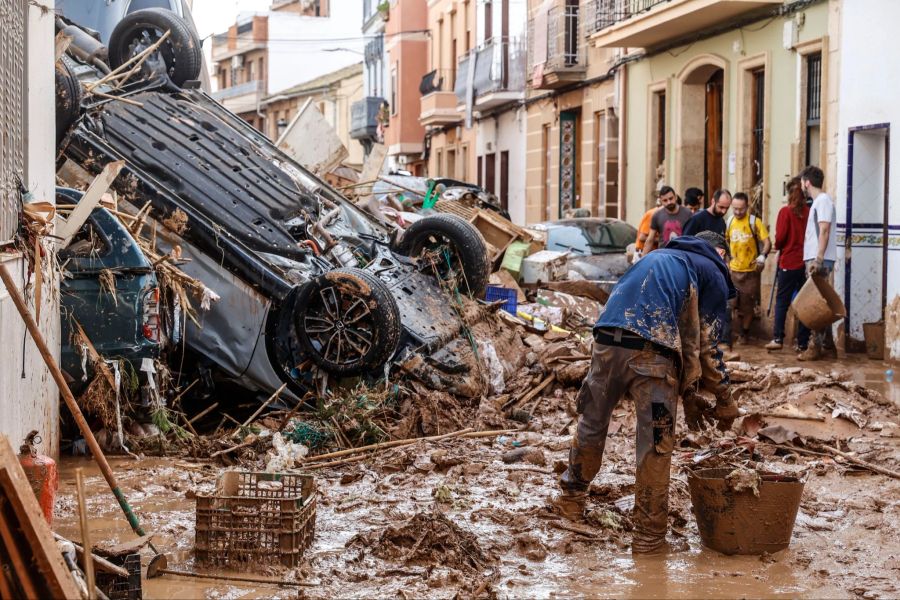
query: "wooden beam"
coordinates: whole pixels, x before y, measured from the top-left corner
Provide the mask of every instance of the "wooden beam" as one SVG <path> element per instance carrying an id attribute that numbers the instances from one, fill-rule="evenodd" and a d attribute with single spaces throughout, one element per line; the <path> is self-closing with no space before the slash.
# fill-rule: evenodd
<path id="1" fill-rule="evenodd" d="M 93 181 L 78 204 L 61 227 L 57 233 L 57 237 L 61 238 L 60 248 L 66 248 L 74 236 L 84 224 L 92 212 L 99 204 L 102 197 L 107 191 L 125 164 L 125 161 L 115 161 L 106 165 L 103 170 Z"/>

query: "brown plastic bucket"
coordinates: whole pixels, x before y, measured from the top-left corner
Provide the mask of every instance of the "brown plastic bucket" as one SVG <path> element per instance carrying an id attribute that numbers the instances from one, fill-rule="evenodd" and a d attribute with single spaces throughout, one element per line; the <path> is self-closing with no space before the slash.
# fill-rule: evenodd
<path id="1" fill-rule="evenodd" d="M 814 331 L 820 330 L 847 316 L 843 302 L 825 278 L 811 275 L 794 299 L 792 305 L 800 321 L 810 329 Z"/>
<path id="2" fill-rule="evenodd" d="M 787 548 L 790 541 L 804 486 L 804 482 L 793 476 L 760 473 L 759 498 L 750 490 L 734 491 L 725 478 L 733 469 L 705 469 L 691 472 L 688 479 L 693 509 L 702 542 L 707 547 L 727 555 L 740 554 L 758 555 L 765 552 L 771 553 Z"/>

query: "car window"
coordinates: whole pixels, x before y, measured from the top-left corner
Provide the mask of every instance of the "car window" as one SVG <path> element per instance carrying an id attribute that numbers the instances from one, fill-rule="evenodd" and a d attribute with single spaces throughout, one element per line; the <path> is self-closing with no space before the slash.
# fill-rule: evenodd
<path id="1" fill-rule="evenodd" d="M 73 238 L 68 246 L 59 253 L 62 258 L 99 258 L 107 255 L 111 250 L 104 236 L 99 235 L 90 221 L 88 221 Z"/>
<path id="2" fill-rule="evenodd" d="M 550 250 L 566 252 L 570 250 L 577 254 L 591 254 L 591 250 L 588 244 L 589 239 L 583 233 L 582 229 L 572 226 L 563 226 L 553 228 L 548 232 L 547 245 Z"/>

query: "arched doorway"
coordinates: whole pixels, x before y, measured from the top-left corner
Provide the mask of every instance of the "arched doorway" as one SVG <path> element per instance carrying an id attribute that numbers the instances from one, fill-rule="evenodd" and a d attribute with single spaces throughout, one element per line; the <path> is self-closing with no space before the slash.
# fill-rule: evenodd
<path id="1" fill-rule="evenodd" d="M 680 189 L 697 186 L 704 189 L 707 198 L 711 198 L 714 191 L 722 187 L 724 174 L 723 151 L 724 147 L 725 99 L 725 83 L 724 62 L 712 56 L 702 58 L 686 67 L 681 74 L 680 125 L 677 157 L 679 162 L 676 182 Z"/>

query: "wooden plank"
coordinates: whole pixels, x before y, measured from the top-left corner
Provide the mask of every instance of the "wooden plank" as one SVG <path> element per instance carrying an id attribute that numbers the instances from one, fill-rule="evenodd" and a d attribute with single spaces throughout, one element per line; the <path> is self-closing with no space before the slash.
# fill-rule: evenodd
<path id="1" fill-rule="evenodd" d="M 67 35 L 62 31 L 57 33 L 55 40 L 55 61 L 58 61 L 64 54 L 73 40 L 72 36 Z"/>
<path id="2" fill-rule="evenodd" d="M 287 127 L 276 143 L 276 146 L 314 174 L 322 176 L 339 166 L 350 154 L 336 133 L 333 127 L 309 98 L 304 105 Z M 316 143 L 309 143 L 314 139 Z"/>
<path id="3" fill-rule="evenodd" d="M 33 578 L 34 584 L 39 587 L 38 592 L 34 597 L 69 598 L 73 600 L 80 600 L 80 595 L 56 545 L 48 524 L 45 520 L 37 500 L 14 451 L 6 436 L 0 435 L 0 488 L 18 522 L 6 524 L 12 529 L 21 530 L 20 549 L 30 552 L 33 556 L 29 570 L 17 574 L 20 579 Z"/>
<path id="4" fill-rule="evenodd" d="M 70 214 L 67 220 L 59 228 L 57 236 L 62 239 L 60 248 L 65 248 L 87 220 L 91 213 L 99 204 L 103 195 L 107 192 L 110 186 L 125 165 L 125 161 L 115 161 L 106 165 L 103 170 L 93 181 L 75 208 Z"/>

